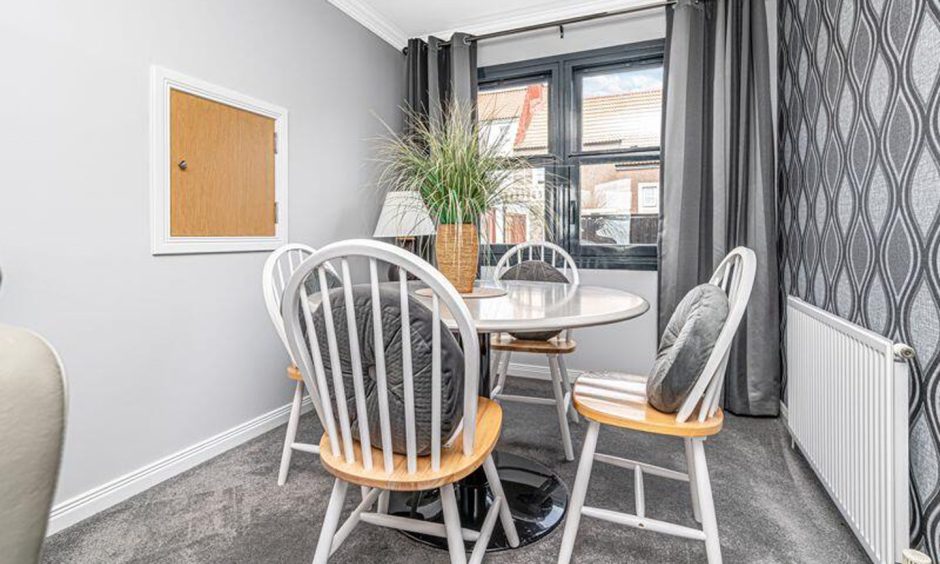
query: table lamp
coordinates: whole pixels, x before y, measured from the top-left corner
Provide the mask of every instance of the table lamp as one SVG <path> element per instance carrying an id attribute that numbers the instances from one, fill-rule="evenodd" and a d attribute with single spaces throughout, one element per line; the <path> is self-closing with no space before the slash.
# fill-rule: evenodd
<path id="1" fill-rule="evenodd" d="M 414 253 L 415 238 L 419 236 L 427 236 L 435 234 L 436 227 L 420 194 L 415 191 L 393 191 L 387 193 L 373 236 L 377 238 L 394 238 L 399 246 Z"/>

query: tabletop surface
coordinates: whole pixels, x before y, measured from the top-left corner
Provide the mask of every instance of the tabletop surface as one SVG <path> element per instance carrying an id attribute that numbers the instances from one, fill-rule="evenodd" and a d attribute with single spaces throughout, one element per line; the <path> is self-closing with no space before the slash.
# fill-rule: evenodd
<path id="1" fill-rule="evenodd" d="M 536 331 L 596 326 L 628 320 L 641 315 L 649 309 L 648 301 L 634 294 L 620 290 L 595 286 L 523 281 L 498 281 L 487 280 L 476 282 L 478 287 L 505 289 L 506 294 L 498 297 L 464 299 L 479 332 L 526 331 Z M 442 311 L 442 318 L 448 325 L 452 325 L 448 312 Z M 427 298 L 418 298 L 430 302 Z"/>

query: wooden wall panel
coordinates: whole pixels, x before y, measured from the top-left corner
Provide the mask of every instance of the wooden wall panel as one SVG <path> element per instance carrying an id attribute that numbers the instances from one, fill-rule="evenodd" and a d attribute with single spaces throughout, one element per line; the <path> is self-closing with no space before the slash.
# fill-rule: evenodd
<path id="1" fill-rule="evenodd" d="M 274 236 L 275 232 L 275 121 L 270 118 L 177 90 L 171 90 L 170 103 L 170 195 L 170 233 L 175 237 Z M 178 165 L 185 160 L 185 169 Z"/>

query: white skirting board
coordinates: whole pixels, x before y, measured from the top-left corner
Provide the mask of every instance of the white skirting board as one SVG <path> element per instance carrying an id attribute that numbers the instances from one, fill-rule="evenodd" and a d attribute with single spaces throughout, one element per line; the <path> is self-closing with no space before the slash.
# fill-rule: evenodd
<path id="1" fill-rule="evenodd" d="M 56 533 L 200 464 L 287 422 L 291 407 L 289 403 L 237 426 L 128 473 L 102 485 L 57 504 L 52 509 L 46 535 Z M 311 407 L 310 398 L 304 397 L 302 412 L 308 411 Z M 272 474 L 271 479 L 276 481 L 276 475 Z"/>
<path id="2" fill-rule="evenodd" d="M 51 511 L 47 535 L 51 535 L 73 525 L 229 450 L 287 422 L 291 405 L 289 403 L 251 420 L 126 474 L 93 489 L 56 504 Z M 510 362 L 509 371 L 512 376 L 550 381 L 550 374 L 547 366 Z M 305 397 L 302 410 L 306 413 L 311 408 L 310 397 Z M 569 374 L 573 377 L 579 376 L 583 371 L 569 368 Z"/>

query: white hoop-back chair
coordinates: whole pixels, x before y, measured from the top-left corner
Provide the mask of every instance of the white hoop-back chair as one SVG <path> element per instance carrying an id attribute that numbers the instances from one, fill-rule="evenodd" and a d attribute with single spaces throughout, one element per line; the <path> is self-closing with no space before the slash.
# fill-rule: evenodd
<path id="1" fill-rule="evenodd" d="M 725 291 L 729 300 L 729 311 L 710 356 L 687 397 L 675 415 L 659 412 L 646 402 L 646 376 L 612 373 L 585 373 L 578 378 L 574 388 L 574 406 L 589 423 L 568 510 L 558 563 L 569 563 L 573 551 L 580 520 L 583 515 L 637 528 L 704 541 L 709 564 L 720 564 L 721 556 L 717 524 L 704 449 L 704 440 L 722 430 L 723 416 L 719 404 L 731 345 L 748 303 L 756 271 L 755 253 L 747 248 L 739 247 L 729 252 L 709 282 Z M 595 452 L 601 424 L 683 439 L 687 464 L 686 473 L 666 468 Z M 643 478 L 646 474 L 689 482 L 694 519 L 703 526 L 697 529 L 646 517 Z M 635 515 L 584 505 L 594 460 L 634 471 Z"/>
<path id="2" fill-rule="evenodd" d="M 323 466 L 336 477 L 313 558 L 314 564 L 324 564 L 360 522 L 447 538 L 451 562 L 467 563 L 464 541 L 475 542 L 470 562 L 481 562 L 498 517 L 512 546 L 518 546 L 519 540 L 491 453 L 499 437 L 502 414 L 499 404 L 478 396 L 480 361 L 478 337 L 468 309 L 454 287 L 427 262 L 399 248 L 372 240 L 350 240 L 327 245 L 311 256 L 294 272 L 287 284 L 282 309 L 287 338 L 324 430 L 320 443 L 320 455 Z M 414 372 L 411 335 L 408 273 L 430 288 L 433 297 L 425 299 L 431 311 L 430 453 L 424 456 L 417 455 Z M 458 429 L 449 441 L 442 431 L 442 330 L 441 318 L 452 318 L 462 347 L 463 383 L 462 422 L 447 421 L 447 425 Z M 392 428 L 382 324 L 389 320 L 400 327 L 402 370 L 401 376 L 404 416 L 405 455 L 392 451 L 393 431 L 403 434 L 401 427 Z M 479 532 L 461 528 L 453 484 L 483 466 L 494 500 Z M 356 317 L 355 303 L 348 259 L 355 258 L 368 261 L 372 335 L 361 337 L 374 344 L 374 366 L 363 372 Z M 389 491 L 418 491 L 439 488 L 445 524 L 439 524 L 387 514 Z M 342 287 L 333 290 L 320 303 L 326 335 L 318 334 L 304 284 L 308 276 L 318 276 L 322 287 L 330 261 L 338 263 Z M 399 267 L 399 278 L 394 291 L 401 320 L 380 300 L 379 261 Z M 363 487 L 363 498 L 343 524 L 338 526 L 349 483 Z M 337 336 L 347 333 L 353 390 L 346 390 Z M 374 378 L 375 399 L 367 403 L 364 377 Z M 342 297 L 346 315 L 334 318 L 332 301 Z M 369 434 L 375 408 L 380 425 L 378 436 Z M 330 374 L 326 370 L 320 344 L 326 338 Z M 308 332 L 305 337 L 301 323 L 301 315 Z M 355 398 L 348 407 L 346 398 Z"/>
<path id="3" fill-rule="evenodd" d="M 579 420 L 577 413 L 571 406 L 571 384 L 564 357 L 577 349 L 570 329 L 566 329 L 557 336 L 547 340 L 518 339 L 506 333 L 493 335 L 490 349 L 495 352 L 496 375 L 490 397 L 495 400 L 544 405 L 552 405 L 556 407 L 566 460 L 575 460 L 568 421 L 569 415 L 576 424 Z M 547 356 L 552 383 L 553 398 L 508 394 L 504 392 L 511 357 L 514 352 L 543 354 Z M 564 249 L 550 242 L 528 242 L 514 246 L 501 257 L 494 270 L 494 279 L 498 281 L 512 267 L 525 261 L 542 261 L 561 271 L 573 286 L 580 284 L 580 276 L 574 260 Z"/>
<path id="4" fill-rule="evenodd" d="M 277 333 L 291 358 L 291 363 L 287 370 L 288 377 L 296 382 L 294 394 L 284 442 L 278 476 L 278 484 L 283 486 L 286 481 L 293 451 L 296 450 L 315 454 L 319 454 L 319 447 L 314 444 L 296 442 L 296 437 L 304 390 L 304 383 L 301 375 L 297 368 L 286 338 L 284 323 L 281 314 L 281 307 L 283 292 L 287 281 L 304 260 L 314 253 L 315 249 L 307 245 L 294 243 L 281 246 L 270 254 L 264 265 L 262 275 L 262 289 L 267 310 Z"/>

